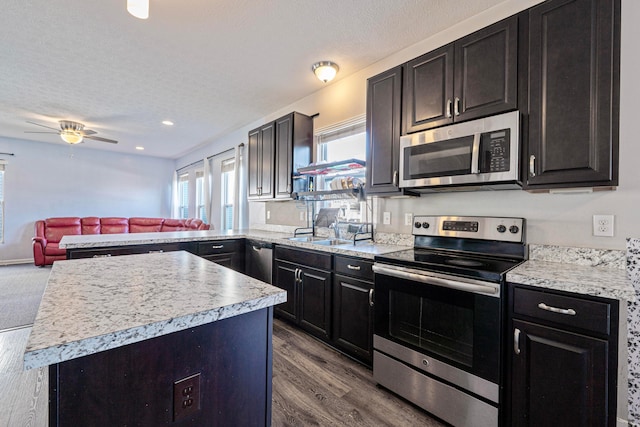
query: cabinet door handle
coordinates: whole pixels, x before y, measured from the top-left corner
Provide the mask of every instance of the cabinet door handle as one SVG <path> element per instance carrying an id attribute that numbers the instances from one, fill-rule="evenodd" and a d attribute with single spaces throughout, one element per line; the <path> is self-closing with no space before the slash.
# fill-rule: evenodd
<path id="1" fill-rule="evenodd" d="M 530 155 L 529 164 L 530 177 L 534 177 L 536 176 L 535 169 L 535 159 L 536 161 L 535 155 Z"/>
<path id="2" fill-rule="evenodd" d="M 397 187 L 398 185 L 398 180 L 399 174 L 397 170 L 395 170 L 393 174 L 392 184 Z"/>
<path id="3" fill-rule="evenodd" d="M 155 253 L 162 253 L 165 251 L 161 250 L 151 250 L 147 252 L 150 254 Z"/>
<path id="4" fill-rule="evenodd" d="M 348 264 L 347 267 L 347 268 L 351 270 L 355 270 L 357 271 L 361 270 L 361 266 L 357 266 L 356 264 L 356 266 Z"/>
<path id="5" fill-rule="evenodd" d="M 224 247 L 224 245 L 212 245 L 211 248 L 214 249 L 223 249 Z"/>
<path id="6" fill-rule="evenodd" d="M 111 254 L 97 254 L 92 256 L 94 257 L 92 258 L 102 258 L 111 257 Z"/>
<path id="7" fill-rule="evenodd" d="M 451 99 L 448 99 L 447 101 L 446 112 L 446 116 L 447 118 L 451 118 L 452 117 L 451 113 L 452 103 Z"/>
<path id="8" fill-rule="evenodd" d="M 455 98 L 454 108 L 454 112 L 455 116 L 459 116 L 460 114 L 460 98 L 458 97 Z"/>
<path id="9" fill-rule="evenodd" d="M 369 299 L 369 303 L 370 307 L 373 307 L 374 305 L 374 290 L 373 288 L 369 290 L 368 299 Z"/>
<path id="10" fill-rule="evenodd" d="M 517 355 L 519 355 L 521 351 L 520 352 L 519 344 L 519 340 L 521 331 L 517 328 L 515 328 L 514 331 L 514 353 Z"/>
<path id="11" fill-rule="evenodd" d="M 552 306 L 549 306 L 542 302 L 538 304 L 538 308 L 555 313 L 574 316 L 577 314 L 575 310 L 570 308 L 568 309 L 557 308 Z"/>

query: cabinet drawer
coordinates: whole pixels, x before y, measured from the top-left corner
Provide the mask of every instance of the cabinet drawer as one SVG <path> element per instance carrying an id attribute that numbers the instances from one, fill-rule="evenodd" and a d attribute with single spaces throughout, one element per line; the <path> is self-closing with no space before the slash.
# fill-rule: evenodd
<path id="1" fill-rule="evenodd" d="M 318 269 L 327 270 L 331 270 L 332 266 L 331 267 L 332 255 L 329 253 L 319 252 L 284 246 L 276 246 L 275 253 L 275 258 L 281 260 L 287 261 L 295 264 L 309 266 Z"/>
<path id="2" fill-rule="evenodd" d="M 611 304 L 575 297 L 565 296 L 547 292 L 515 287 L 514 292 L 513 306 L 514 316 L 523 315 L 552 322 L 558 324 L 565 325 L 601 334 L 610 335 Z M 555 309 L 567 310 L 563 313 Z"/>
<path id="3" fill-rule="evenodd" d="M 364 259 L 334 255 L 335 268 L 335 272 L 338 273 L 366 280 L 373 281 L 373 269 L 372 271 L 373 262 Z"/>
<path id="4" fill-rule="evenodd" d="M 244 243 L 240 240 L 217 240 L 219 241 L 197 242 L 197 254 L 201 256 L 207 255 L 244 251 Z"/>

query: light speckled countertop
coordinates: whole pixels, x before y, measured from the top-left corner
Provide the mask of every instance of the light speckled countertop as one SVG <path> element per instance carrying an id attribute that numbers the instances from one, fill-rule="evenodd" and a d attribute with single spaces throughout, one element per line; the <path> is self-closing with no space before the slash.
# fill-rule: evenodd
<path id="1" fill-rule="evenodd" d="M 527 285 L 587 295 L 630 301 L 635 301 L 635 291 L 624 269 L 591 266 L 535 260 L 529 260 L 507 273 L 507 281 Z"/>
<path id="2" fill-rule="evenodd" d="M 171 232 L 137 233 L 81 235 L 64 236 L 60 243 L 60 248 L 73 249 L 86 249 L 103 247 L 169 243 L 180 242 L 217 240 L 235 238 L 246 238 L 284 245 L 365 258 L 372 259 L 377 255 L 411 248 L 407 246 L 401 246 L 389 244 L 381 244 L 368 241 L 363 241 L 341 245 L 327 246 L 306 242 L 300 242 L 289 240 L 291 233 L 256 230 L 249 230 L 242 230 L 220 231 L 216 230 Z"/>
<path id="3" fill-rule="evenodd" d="M 29 338 L 24 357 L 24 369 L 40 367 L 129 344 L 272 306 L 287 301 L 287 294 L 283 290 L 183 251 L 173 252 L 63 261 L 55 261 Z"/>

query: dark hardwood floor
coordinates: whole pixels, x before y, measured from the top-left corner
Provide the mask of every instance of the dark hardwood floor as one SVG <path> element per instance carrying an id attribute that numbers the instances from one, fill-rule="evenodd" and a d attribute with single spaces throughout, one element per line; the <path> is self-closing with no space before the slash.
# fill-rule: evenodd
<path id="1" fill-rule="evenodd" d="M 273 393 L 272 426 L 278 426 L 441 426 L 445 425 L 430 417 L 423 411 L 385 390 L 377 387 L 370 370 L 279 319 L 275 319 L 273 338 Z"/>

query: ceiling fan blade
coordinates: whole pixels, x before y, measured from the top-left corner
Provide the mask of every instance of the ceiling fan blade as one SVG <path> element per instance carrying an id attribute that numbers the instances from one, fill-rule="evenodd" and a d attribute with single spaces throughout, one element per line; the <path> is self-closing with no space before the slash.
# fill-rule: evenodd
<path id="1" fill-rule="evenodd" d="M 24 133 L 38 133 L 55 134 L 59 134 L 59 132 L 54 132 L 38 131 L 24 131 Z"/>
<path id="2" fill-rule="evenodd" d="M 85 136 L 89 135 L 93 135 L 97 133 L 98 132 L 88 129 L 83 129 L 82 132 Z"/>
<path id="3" fill-rule="evenodd" d="M 60 130 L 59 128 L 55 128 L 48 126 L 37 123 L 36 122 L 26 121 L 28 123 L 39 126 L 54 130 L 58 131 Z"/>
<path id="4" fill-rule="evenodd" d="M 110 143 L 115 144 L 119 143 L 118 142 L 118 141 L 110 139 L 98 137 L 96 136 L 85 136 L 86 139 L 90 139 L 98 141 Z"/>

